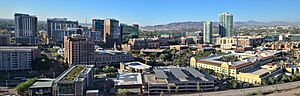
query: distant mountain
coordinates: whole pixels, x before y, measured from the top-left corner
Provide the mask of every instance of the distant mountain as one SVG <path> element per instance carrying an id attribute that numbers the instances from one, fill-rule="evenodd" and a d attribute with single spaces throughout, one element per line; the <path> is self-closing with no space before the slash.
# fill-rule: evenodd
<path id="1" fill-rule="evenodd" d="M 142 26 L 141 29 L 144 30 L 172 30 L 189 29 L 202 29 L 202 22 L 195 22 L 189 21 L 187 22 L 177 22 L 166 24 L 159 25 L 147 26 Z M 262 22 L 251 20 L 247 21 L 241 22 L 234 22 L 234 26 L 236 27 L 245 26 L 267 26 L 284 25 L 300 25 L 300 22 L 291 22 L 279 21 L 263 22 Z M 218 27 L 218 22 L 213 22 L 213 27 Z"/>

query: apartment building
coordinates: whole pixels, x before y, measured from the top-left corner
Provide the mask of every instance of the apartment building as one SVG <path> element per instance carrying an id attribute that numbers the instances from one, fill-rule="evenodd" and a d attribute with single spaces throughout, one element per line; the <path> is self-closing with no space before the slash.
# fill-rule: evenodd
<path id="1" fill-rule="evenodd" d="M 117 65 L 121 63 L 122 62 L 127 62 L 134 61 L 134 59 L 131 55 L 120 51 L 112 50 L 96 50 L 95 53 L 94 58 L 95 56 L 95 63 L 97 67 L 105 66 L 106 65 L 115 64 Z"/>
<path id="2" fill-rule="evenodd" d="M 31 64 L 33 59 L 40 57 L 40 49 L 39 51 L 38 46 L 0 46 L 0 71 L 5 71 L 22 70 L 30 70 L 31 68 Z"/>

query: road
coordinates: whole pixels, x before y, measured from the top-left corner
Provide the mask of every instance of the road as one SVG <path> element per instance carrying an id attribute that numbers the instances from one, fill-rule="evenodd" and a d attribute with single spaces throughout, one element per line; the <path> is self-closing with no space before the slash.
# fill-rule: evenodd
<path id="1" fill-rule="evenodd" d="M 294 82 L 279 84 L 265 86 L 250 88 L 241 89 L 229 90 L 223 91 L 207 92 L 201 93 L 202 96 L 238 96 L 242 95 L 243 96 L 247 94 L 248 93 L 257 93 L 259 89 L 260 90 L 263 92 L 269 92 L 277 89 L 278 90 L 290 89 L 300 87 L 300 81 L 296 81 Z M 176 96 L 199 96 L 200 94 L 198 93 L 196 94 L 183 94 L 173 95 Z"/>

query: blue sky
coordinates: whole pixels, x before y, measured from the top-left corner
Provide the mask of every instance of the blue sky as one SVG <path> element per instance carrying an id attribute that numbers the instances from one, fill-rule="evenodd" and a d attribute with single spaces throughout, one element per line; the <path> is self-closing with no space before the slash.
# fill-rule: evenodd
<path id="1" fill-rule="evenodd" d="M 300 0 L 0 0 L 0 18 L 8 18 L 12 19 L 15 12 L 27 13 L 35 15 L 41 20 L 46 20 L 46 18 L 57 17 L 65 17 L 71 20 L 77 20 L 81 22 L 85 22 L 86 18 L 89 23 L 92 18 L 113 18 L 117 19 L 121 22 L 130 24 L 135 23 L 143 25 L 147 25 L 164 24 L 172 22 L 191 21 L 201 21 L 205 20 L 218 21 L 218 14 L 225 12 L 231 12 L 234 16 L 234 21 L 243 21 L 252 20 L 268 22 L 269 21 L 290 21 L 288 22 L 300 21 Z"/>

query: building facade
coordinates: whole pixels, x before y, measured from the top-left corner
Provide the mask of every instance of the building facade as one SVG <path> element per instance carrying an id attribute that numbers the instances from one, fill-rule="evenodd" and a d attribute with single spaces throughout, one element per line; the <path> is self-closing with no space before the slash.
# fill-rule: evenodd
<path id="1" fill-rule="evenodd" d="M 93 79 L 93 74 L 94 66 L 92 65 L 76 65 L 71 67 L 70 67 L 54 80 L 53 87 L 53 96 L 85 96 L 86 91 L 91 85 L 92 87 Z"/>
<path id="2" fill-rule="evenodd" d="M 274 51 L 268 50 L 270 51 L 265 51 L 257 53 L 235 53 L 218 56 L 211 57 L 202 59 L 199 59 L 192 57 L 190 61 L 190 66 L 203 69 L 211 69 L 215 71 L 217 73 L 225 74 L 226 75 L 235 77 L 237 76 L 239 72 L 244 72 L 252 69 L 259 66 L 272 62 L 272 61 L 275 57 L 282 56 L 281 51 Z M 223 61 L 219 58 L 225 57 L 226 56 L 236 56 L 238 57 L 238 61 L 235 61 L 231 62 Z"/>
<path id="3" fill-rule="evenodd" d="M 219 23 L 219 36 L 222 37 L 229 37 L 234 35 L 233 22 L 233 15 L 229 13 L 223 13 L 219 15 L 220 22 Z"/>
<path id="4" fill-rule="evenodd" d="M 124 24 L 120 24 L 121 39 L 122 41 L 120 42 L 125 43 L 127 43 L 129 39 L 136 38 L 138 38 L 139 32 L 139 25 L 135 24 L 131 25 Z"/>
<path id="5" fill-rule="evenodd" d="M 5 46 L 10 45 L 10 34 L 0 34 L 0 46 Z"/>
<path id="6" fill-rule="evenodd" d="M 104 37 L 103 38 L 104 34 L 104 22 L 106 21 L 99 19 L 92 19 L 92 31 L 98 32 L 100 33 L 96 35 L 100 35 L 99 36 L 101 39 L 102 41 Z"/>
<path id="7" fill-rule="evenodd" d="M 105 18 L 104 34 L 104 39 L 105 47 L 112 48 L 113 48 L 115 44 L 118 45 L 119 45 L 121 41 L 120 32 L 119 25 L 119 21 L 115 19 L 111 19 L 107 18 L 106 20 Z"/>
<path id="8" fill-rule="evenodd" d="M 212 36 L 213 38 L 212 33 L 213 35 L 212 30 L 212 22 L 210 21 L 204 21 L 203 24 L 203 41 L 205 44 L 209 44 L 212 43 Z"/>
<path id="9" fill-rule="evenodd" d="M 68 21 L 67 18 L 50 18 L 48 19 L 47 20 L 47 31 L 48 39 L 51 41 L 58 42 L 62 42 L 65 35 L 64 31 L 68 29 L 69 28 L 78 28 L 78 21 Z"/>
<path id="10" fill-rule="evenodd" d="M 0 64 L 0 71 L 5 71 L 22 70 L 30 70 L 31 68 L 32 59 L 33 60 L 39 57 L 40 57 L 40 51 L 37 46 L 0 46 L 0 59 L 1 57 Z"/>
<path id="11" fill-rule="evenodd" d="M 154 73 L 155 74 L 146 74 L 144 75 L 145 81 L 144 93 L 155 94 L 160 94 L 161 92 L 168 93 L 172 93 L 191 92 L 197 92 L 210 91 L 215 90 L 215 78 L 208 74 L 202 73 L 195 69 L 196 68 L 188 67 L 159 67 L 153 69 Z"/>
<path id="12" fill-rule="evenodd" d="M 14 14 L 15 20 L 15 31 L 16 43 L 18 44 L 22 43 L 20 44 L 25 44 L 34 45 L 36 43 L 36 39 L 38 34 L 37 25 L 38 18 L 36 16 L 32 16 L 28 14 L 16 13 Z M 24 41 L 29 41 L 27 42 L 22 42 Z M 22 38 L 20 39 L 17 38 Z"/>
<path id="13" fill-rule="evenodd" d="M 216 44 L 220 45 L 221 48 L 226 49 L 230 49 L 238 47 L 246 47 L 250 46 L 252 47 L 256 47 L 260 45 L 264 42 L 264 38 L 262 37 L 258 37 L 242 36 L 236 36 L 238 37 L 234 36 L 236 37 L 230 37 L 216 38 Z"/>
<path id="14" fill-rule="evenodd" d="M 94 46 L 95 46 L 94 41 L 92 38 L 88 38 L 88 37 L 77 34 L 72 34 L 72 36 L 65 36 L 64 39 L 64 58 L 69 65 L 84 64 L 91 65 L 89 64 L 94 64 L 94 53 L 95 55 Z"/>
<path id="15" fill-rule="evenodd" d="M 134 58 L 129 54 L 123 52 L 111 50 L 96 50 L 95 58 L 95 62 L 97 67 L 101 67 L 107 65 L 117 65 L 121 63 L 122 62 L 127 62 L 134 61 Z"/>

